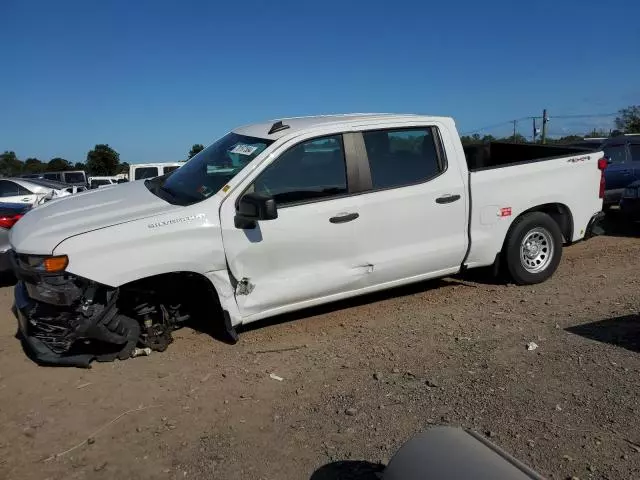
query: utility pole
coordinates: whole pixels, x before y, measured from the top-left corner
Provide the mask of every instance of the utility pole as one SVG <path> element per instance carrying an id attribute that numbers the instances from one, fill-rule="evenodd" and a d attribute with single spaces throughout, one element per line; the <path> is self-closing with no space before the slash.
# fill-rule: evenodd
<path id="1" fill-rule="evenodd" d="M 537 133 L 536 117 L 532 117 L 533 124 L 533 128 L 532 143 L 534 143 L 535 145 Z"/>
<path id="2" fill-rule="evenodd" d="M 543 110 L 542 128 L 541 139 L 541 143 L 544 144 L 546 143 L 547 129 L 548 118 L 546 109 Z"/>
<path id="3" fill-rule="evenodd" d="M 515 144 L 516 140 L 516 134 L 517 124 L 517 120 L 513 120 L 513 141 Z"/>

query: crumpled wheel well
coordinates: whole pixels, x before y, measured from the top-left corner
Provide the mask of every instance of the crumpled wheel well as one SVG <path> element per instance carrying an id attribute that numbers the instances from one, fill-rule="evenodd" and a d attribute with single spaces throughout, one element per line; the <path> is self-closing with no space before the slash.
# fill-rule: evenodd
<path id="1" fill-rule="evenodd" d="M 199 331 L 210 333 L 212 329 L 218 326 L 223 328 L 223 313 L 217 292 L 208 278 L 201 274 L 194 272 L 172 272 L 144 278 L 120 286 L 121 293 L 134 292 L 140 293 L 147 292 L 153 296 L 159 297 L 168 302 L 175 301 L 184 304 L 190 317 L 188 325 Z"/>

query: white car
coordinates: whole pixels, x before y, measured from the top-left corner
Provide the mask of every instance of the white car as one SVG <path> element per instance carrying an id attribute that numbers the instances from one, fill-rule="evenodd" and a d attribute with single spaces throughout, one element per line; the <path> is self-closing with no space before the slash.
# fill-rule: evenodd
<path id="1" fill-rule="evenodd" d="M 44 203 L 52 199 L 67 196 L 85 190 L 85 187 L 72 186 L 53 181 L 41 179 L 7 178 L 2 178 L 0 181 L 0 203 L 16 203 L 27 204 L 35 207 Z"/>
<path id="2" fill-rule="evenodd" d="M 601 215 L 605 161 L 601 154 L 566 147 L 496 143 L 464 149 L 452 118 L 411 115 L 353 115 L 298 118 L 250 125 L 235 129 L 198 154 L 173 174 L 96 191 L 44 205 L 23 218 L 10 232 L 19 282 L 14 291 L 22 335 L 40 363 L 86 365 L 94 359 L 126 358 L 137 353 L 136 347 L 163 350 L 171 340 L 171 330 L 192 315 L 225 329 L 235 342 L 236 326 L 291 311 L 484 266 L 501 266 L 517 284 L 533 284 L 551 277 L 560 262 L 563 246 L 589 237 Z"/>

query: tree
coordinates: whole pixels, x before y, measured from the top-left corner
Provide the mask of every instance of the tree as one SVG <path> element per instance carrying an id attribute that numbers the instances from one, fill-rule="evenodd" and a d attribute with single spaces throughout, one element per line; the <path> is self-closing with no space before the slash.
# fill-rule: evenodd
<path id="1" fill-rule="evenodd" d="M 118 173 L 122 174 L 124 173 L 128 174 L 130 166 L 128 162 L 122 162 L 119 167 L 118 169 Z"/>
<path id="2" fill-rule="evenodd" d="M 108 176 L 115 175 L 118 170 L 119 163 L 119 154 L 107 144 L 97 144 L 94 148 L 87 153 L 86 169 L 93 175 L 103 175 Z"/>
<path id="3" fill-rule="evenodd" d="M 26 173 L 40 173 L 46 170 L 46 165 L 37 158 L 29 158 L 24 161 L 23 171 Z"/>
<path id="4" fill-rule="evenodd" d="M 73 167 L 74 170 L 86 170 L 86 166 L 85 163 L 80 162 L 76 162 Z"/>
<path id="5" fill-rule="evenodd" d="M 57 157 L 49 161 L 46 167 L 47 171 L 65 171 L 71 169 L 71 163 L 65 159 Z"/>
<path id="6" fill-rule="evenodd" d="M 640 105 L 635 105 L 619 110 L 619 115 L 615 120 L 616 128 L 624 133 L 640 133 Z"/>
<path id="7" fill-rule="evenodd" d="M 20 173 L 23 167 L 22 162 L 19 161 L 14 151 L 6 151 L 0 155 L 0 175 L 5 176 L 11 176 L 16 175 Z"/>
<path id="8" fill-rule="evenodd" d="M 190 159 L 191 158 L 204 149 L 204 146 L 201 144 L 194 144 L 188 154 L 188 159 Z"/>

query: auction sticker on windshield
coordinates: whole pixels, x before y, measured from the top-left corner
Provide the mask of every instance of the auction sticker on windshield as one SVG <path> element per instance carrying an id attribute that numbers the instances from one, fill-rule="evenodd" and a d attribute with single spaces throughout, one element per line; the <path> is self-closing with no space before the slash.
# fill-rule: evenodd
<path id="1" fill-rule="evenodd" d="M 258 148 L 259 147 L 243 144 L 238 144 L 229 152 L 232 153 L 237 154 L 246 155 L 248 156 L 253 154 Z"/>

